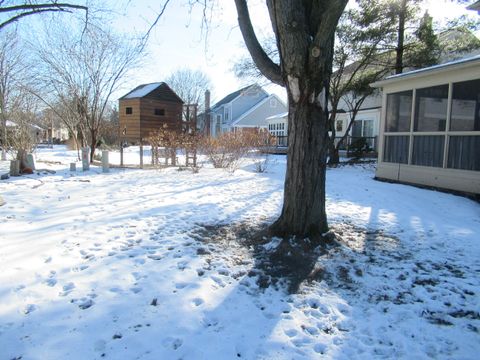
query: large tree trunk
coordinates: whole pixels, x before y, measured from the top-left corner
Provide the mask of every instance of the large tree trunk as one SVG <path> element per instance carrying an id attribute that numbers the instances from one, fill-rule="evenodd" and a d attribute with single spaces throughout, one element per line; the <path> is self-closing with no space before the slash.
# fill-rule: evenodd
<path id="1" fill-rule="evenodd" d="M 303 237 L 316 237 L 328 229 L 325 207 L 325 181 L 327 152 L 330 141 L 328 135 L 328 92 L 332 66 L 334 33 L 340 16 L 346 6 L 347 0 L 312 0 L 308 1 L 278 0 L 266 0 L 279 52 L 280 64 L 273 63 L 263 50 L 256 37 L 251 23 L 246 0 L 235 0 L 241 31 L 249 52 L 260 71 L 273 82 L 286 87 L 289 101 L 289 125 L 287 165 L 283 209 L 280 217 L 271 227 L 272 233 L 283 236 L 296 235 Z"/>
<path id="2" fill-rule="evenodd" d="M 91 142 L 90 149 L 90 163 L 93 163 L 95 152 L 97 145 L 97 131 L 94 129 L 90 129 Z"/>
<path id="3" fill-rule="evenodd" d="M 327 128 L 327 116 L 325 110 L 314 103 L 309 103 L 308 98 L 296 103 L 289 97 L 289 124 L 287 166 L 284 191 L 284 199 L 283 208 L 280 218 L 273 224 L 271 229 L 275 234 L 283 236 L 288 235 L 317 236 L 328 230 L 327 218 L 325 208 L 325 187 L 326 161 L 329 143 Z"/>

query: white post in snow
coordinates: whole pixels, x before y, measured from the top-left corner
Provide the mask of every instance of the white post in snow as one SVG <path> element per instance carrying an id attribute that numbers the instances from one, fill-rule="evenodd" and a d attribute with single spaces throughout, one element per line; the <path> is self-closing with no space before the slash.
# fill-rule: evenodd
<path id="1" fill-rule="evenodd" d="M 102 152 L 102 169 L 104 173 L 108 173 L 109 171 L 109 152 L 105 150 L 103 151 Z"/>
<path id="2" fill-rule="evenodd" d="M 90 163 L 89 159 L 90 149 L 87 145 L 87 147 L 83 147 L 81 151 L 82 151 L 82 170 L 84 171 L 88 171 L 89 169 Z"/>

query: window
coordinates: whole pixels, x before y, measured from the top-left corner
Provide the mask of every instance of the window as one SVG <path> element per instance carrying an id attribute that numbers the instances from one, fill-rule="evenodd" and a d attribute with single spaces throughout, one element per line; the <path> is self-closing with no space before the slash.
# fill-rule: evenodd
<path id="1" fill-rule="evenodd" d="M 411 115 L 412 103 L 413 91 L 405 91 L 403 92 L 387 94 L 386 123 L 385 132 L 410 132 L 410 127 Z"/>
<path id="2" fill-rule="evenodd" d="M 480 136 L 451 136 L 449 139 L 448 160 L 447 165 L 448 168 L 468 170 L 480 171 Z"/>
<path id="3" fill-rule="evenodd" d="M 422 166 L 443 167 L 443 159 L 445 140 L 445 136 L 441 135 L 437 135 L 433 136 L 414 136 L 413 145 L 412 164 Z"/>
<path id="4" fill-rule="evenodd" d="M 337 120 L 336 123 L 336 131 L 339 132 L 343 132 L 343 120 Z"/>
<path id="5" fill-rule="evenodd" d="M 447 114 L 448 92 L 448 85 L 443 85 L 416 90 L 415 110 L 414 131 L 423 132 L 430 132 L 445 131 Z"/>
<path id="6" fill-rule="evenodd" d="M 155 108 L 154 111 L 154 115 L 159 116 L 164 116 L 165 114 L 165 109 L 161 109 Z"/>
<path id="7" fill-rule="evenodd" d="M 408 164 L 409 139 L 409 135 L 406 136 L 385 136 L 384 157 L 385 162 Z"/>
<path id="8" fill-rule="evenodd" d="M 229 109 L 227 108 L 225 108 L 224 112 L 224 116 L 225 122 L 228 122 L 229 118 Z"/>
<path id="9" fill-rule="evenodd" d="M 453 84 L 450 131 L 480 131 L 480 78 L 479 80 L 467 81 Z"/>
<path id="10" fill-rule="evenodd" d="M 126 107 L 126 112 L 124 112 L 128 115 L 133 114 L 133 110 L 132 107 Z"/>

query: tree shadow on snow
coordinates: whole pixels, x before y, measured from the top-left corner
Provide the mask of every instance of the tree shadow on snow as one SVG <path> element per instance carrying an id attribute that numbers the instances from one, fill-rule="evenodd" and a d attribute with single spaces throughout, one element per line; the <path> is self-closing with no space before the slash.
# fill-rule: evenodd
<path id="1" fill-rule="evenodd" d="M 302 284 L 306 282 L 322 280 L 324 275 L 323 268 L 317 264 L 318 258 L 327 253 L 329 249 L 337 243 L 329 236 L 322 244 L 320 241 L 293 237 L 289 238 L 282 238 L 271 236 L 268 228 L 269 224 L 264 223 L 260 224 L 241 223 L 234 224 L 199 225 L 192 237 L 204 243 L 222 244 L 226 246 L 233 241 L 248 248 L 254 260 L 253 268 L 248 273 L 248 277 L 255 277 L 257 284 L 262 290 L 272 286 L 276 289 L 285 289 L 290 294 L 298 293 Z"/>

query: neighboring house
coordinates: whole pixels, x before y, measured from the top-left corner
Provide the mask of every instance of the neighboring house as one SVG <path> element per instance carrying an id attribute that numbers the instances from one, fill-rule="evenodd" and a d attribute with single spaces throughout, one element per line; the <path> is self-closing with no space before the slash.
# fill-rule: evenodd
<path id="1" fill-rule="evenodd" d="M 26 124 L 24 125 L 28 127 L 28 131 L 31 138 L 35 143 L 39 143 L 45 140 L 47 135 L 47 131 L 41 127 L 37 125 L 33 124 Z M 7 135 L 10 131 L 10 133 L 14 133 L 19 126 L 18 124 L 12 121 L 8 120 L 6 121 Z"/>
<path id="2" fill-rule="evenodd" d="M 471 4 L 472 5 L 467 6 L 467 9 L 470 10 L 477 11 L 480 16 L 480 1 L 477 1 Z"/>
<path id="3" fill-rule="evenodd" d="M 381 91 L 377 91 L 365 100 L 356 116 L 355 121 L 349 134 L 354 139 L 360 137 L 367 138 L 367 142 L 372 149 L 377 149 L 378 138 L 380 126 L 380 122 L 382 101 L 382 95 Z M 480 54 L 480 41 L 471 33 L 466 33 L 456 29 L 452 29 L 439 34 L 439 41 L 445 49 L 447 44 L 454 40 L 469 43 L 478 43 L 475 48 L 465 53 L 461 53 L 449 52 L 445 50 L 440 59 L 440 63 L 444 63 L 455 60 Z M 340 101 L 338 108 L 339 110 L 335 120 L 336 134 L 337 138 L 343 137 L 351 119 L 351 114 L 348 104 L 350 94 Z M 348 66 L 355 66 L 353 64 Z"/>
<path id="4" fill-rule="evenodd" d="M 287 146 L 288 144 L 287 140 L 288 136 L 288 112 L 287 112 L 271 116 L 266 119 L 267 124 L 269 133 L 276 138 L 276 146 Z"/>
<path id="5" fill-rule="evenodd" d="M 242 129 L 263 128 L 267 128 L 266 118 L 287 111 L 286 105 L 274 94 L 270 95 L 258 85 L 254 84 L 241 89 L 228 95 L 215 104 L 210 110 L 210 134 L 212 137 L 225 132 L 236 131 Z"/>
<path id="6" fill-rule="evenodd" d="M 440 188 L 480 195 L 480 55 L 469 58 L 389 77 L 371 85 L 383 90 L 382 108 L 383 108 L 380 126 L 378 163 L 376 173 L 377 178 Z"/>
<path id="7" fill-rule="evenodd" d="M 182 122 L 183 101 L 165 82 L 156 82 L 158 83 L 144 84 L 137 87 L 119 99 L 119 117 L 120 137 L 121 141 L 125 141 L 137 143 L 141 143 L 147 140 L 155 131 L 161 129 L 165 124 L 171 129 L 180 129 Z"/>

